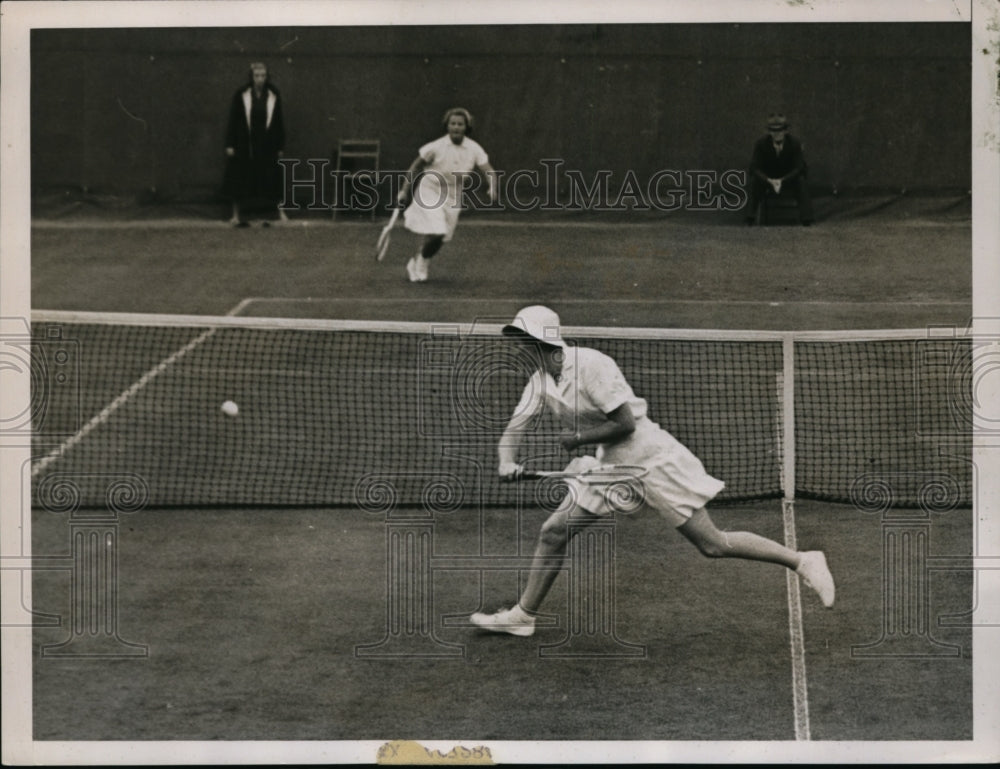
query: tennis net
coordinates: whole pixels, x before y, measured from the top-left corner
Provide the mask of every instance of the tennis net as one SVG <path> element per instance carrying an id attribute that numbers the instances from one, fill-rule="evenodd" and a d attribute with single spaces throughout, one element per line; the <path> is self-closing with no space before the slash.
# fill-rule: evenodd
<path id="1" fill-rule="evenodd" d="M 516 504 L 520 490 L 496 479 L 496 445 L 531 370 L 525 351 L 499 337 L 500 319 L 470 325 L 287 320 L 256 318 L 34 312 L 31 326 L 33 439 L 31 482 L 34 503 L 49 507 L 114 505 L 114 494 L 139 495 L 151 506 L 339 506 L 430 505 L 433 509 Z M 959 334 L 940 338 L 921 331 L 851 334 L 724 332 L 567 327 L 563 334 L 576 344 L 597 348 L 617 361 L 636 393 L 649 401 L 650 417 L 692 449 L 711 474 L 727 482 L 719 501 L 804 496 L 877 505 L 917 506 L 930 493 L 949 505 L 971 505 L 971 441 L 967 418 L 969 339 Z M 558 469 L 568 460 L 557 443 L 558 425 L 539 417 L 523 451 L 536 469 Z M 239 405 L 239 415 L 229 416 L 219 408 L 228 399 Z"/>

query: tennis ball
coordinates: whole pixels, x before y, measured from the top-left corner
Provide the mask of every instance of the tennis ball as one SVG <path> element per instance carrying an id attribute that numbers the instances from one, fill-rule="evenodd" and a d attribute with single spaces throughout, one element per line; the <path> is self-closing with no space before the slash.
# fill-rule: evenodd
<path id="1" fill-rule="evenodd" d="M 237 416 L 239 412 L 239 408 L 237 404 L 231 400 L 227 400 L 221 404 L 221 411 L 228 416 L 233 417 Z"/>

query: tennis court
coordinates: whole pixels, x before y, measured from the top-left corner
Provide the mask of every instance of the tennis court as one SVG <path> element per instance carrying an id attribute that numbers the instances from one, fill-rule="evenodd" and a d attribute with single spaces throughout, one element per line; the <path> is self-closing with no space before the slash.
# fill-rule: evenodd
<path id="1" fill-rule="evenodd" d="M 522 304 L 544 302 L 559 310 L 565 325 L 593 329 L 771 331 L 771 340 L 645 340 L 582 334 L 587 343 L 608 344 L 656 419 L 687 442 L 726 480 L 732 496 L 711 509 L 719 528 L 745 528 L 781 540 L 789 534 L 781 503 L 781 345 L 774 331 L 964 328 L 971 314 L 970 229 L 961 200 L 828 201 L 817 227 L 744 228 L 720 218 L 679 217 L 608 223 L 567 215 L 542 221 L 472 216 L 436 260 L 428 284 L 409 285 L 402 267 L 412 248 L 406 233 L 397 232 L 386 262 L 376 265 L 371 251 L 380 222 L 300 220 L 287 227 L 236 231 L 197 215 L 134 221 L 77 212 L 36 222 L 32 235 L 32 305 L 39 311 L 211 316 L 217 320 L 93 323 L 54 314 L 36 327 L 60 326 L 79 354 L 79 400 L 53 398 L 46 416 L 52 429 L 34 444 L 38 485 L 62 477 L 98 500 L 108 477 L 135 476 L 151 501 L 117 506 L 117 634 L 146 653 L 110 659 L 36 654 L 34 665 L 34 729 L 38 740 L 343 740 L 395 738 L 485 740 L 960 740 L 972 738 L 972 631 L 960 616 L 973 607 L 973 521 L 966 494 L 923 507 L 913 501 L 889 512 L 876 500 L 851 504 L 850 481 L 867 473 L 909 475 L 894 492 L 936 473 L 971 488 L 968 448 L 959 434 L 943 464 L 928 427 L 948 423 L 949 374 L 913 379 L 924 338 L 830 358 L 825 347 L 853 347 L 823 339 L 795 370 L 807 398 L 796 424 L 822 406 L 837 417 L 808 428 L 828 440 L 802 444 L 793 530 L 802 549 L 825 549 L 839 586 L 836 608 L 825 611 L 811 591 L 802 591 L 800 617 L 781 569 L 751 562 L 708 561 L 651 513 L 618 516 L 613 532 L 615 654 L 552 654 L 567 634 L 573 599 L 569 574 L 561 576 L 545 606 L 550 622 L 530 639 L 480 635 L 456 618 L 514 600 L 519 571 L 488 566 L 529 556 L 546 510 L 535 488 L 500 489 L 490 475 L 496 435 L 517 391 L 503 356 L 489 378 L 470 376 L 477 412 L 465 414 L 451 384 L 463 358 L 427 358 L 427 345 L 471 324 L 506 321 Z M 389 636 L 391 536 L 397 523 L 431 533 L 432 654 L 396 656 L 361 653 Z M 72 638 L 71 569 L 54 568 L 33 573 L 34 607 L 64 623 L 35 629 L 39 649 Z M 895 602 L 884 575 L 888 531 L 925 542 L 920 600 Z M 63 564 L 72 547 L 71 521 L 57 494 L 33 512 L 33 552 Z M 896 641 L 895 610 L 923 613 L 914 634 L 928 654 L 858 653 L 887 635 Z M 358 480 L 382 472 L 393 476 L 401 504 L 359 504 Z M 460 476 L 466 497 L 421 498 L 428 480 Z M 388 329 L 330 330 L 333 321 L 379 321 Z M 429 510 L 430 521 L 395 520 L 396 512 Z M 559 464 L 543 430 L 537 456 Z M 241 404 L 235 420 L 218 412 L 227 397 Z M 433 324 L 432 334 L 398 330 L 399 323 Z"/>

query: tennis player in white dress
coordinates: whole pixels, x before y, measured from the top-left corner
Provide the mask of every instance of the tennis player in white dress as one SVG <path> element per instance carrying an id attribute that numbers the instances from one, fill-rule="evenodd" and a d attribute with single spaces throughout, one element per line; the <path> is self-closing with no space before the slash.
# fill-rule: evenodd
<path id="1" fill-rule="evenodd" d="M 413 189 L 412 199 L 403 214 L 405 229 L 423 236 L 420 248 L 415 256 L 408 261 L 406 268 L 410 282 L 423 282 L 428 279 L 429 262 L 445 242 L 452 239 L 462 207 L 463 179 L 477 169 L 486 177 L 488 184 L 488 199 L 491 204 L 496 198 L 497 181 L 495 173 L 482 146 L 468 136 L 474 122 L 471 114 L 463 108 L 456 107 L 448 110 L 442 119 L 447 134 L 419 148 L 417 157 L 408 170 L 398 195 L 399 205 L 405 205 Z"/>
<path id="2" fill-rule="evenodd" d="M 731 557 L 770 562 L 795 570 L 807 585 L 816 591 L 825 607 L 833 607 L 836 588 L 822 551 L 798 552 L 751 532 L 723 532 L 716 528 L 704 506 L 724 488 L 724 483 L 708 474 L 699 459 L 673 436 L 648 418 L 646 400 L 636 396 L 613 359 L 594 349 L 567 345 L 561 338 L 559 315 L 545 306 L 524 307 L 503 331 L 505 336 L 538 349 L 539 368 L 532 375 L 498 446 L 500 477 L 512 481 L 524 470 L 517 460 L 522 435 L 542 408 L 549 409 L 566 429 L 559 440 L 568 452 L 582 446 L 596 446 L 596 455 L 574 458 L 566 469 L 575 473 L 600 464 L 641 465 L 647 472 L 641 478 L 644 505 L 655 510 L 709 558 Z M 474 613 L 470 619 L 475 625 L 493 631 L 528 637 L 534 632 L 535 615 L 560 570 L 550 562 L 566 553 L 570 518 L 579 532 L 590 522 L 615 512 L 616 501 L 605 497 L 605 486 L 571 478 L 566 498 L 541 528 L 527 584 L 516 606 L 493 614 Z"/>

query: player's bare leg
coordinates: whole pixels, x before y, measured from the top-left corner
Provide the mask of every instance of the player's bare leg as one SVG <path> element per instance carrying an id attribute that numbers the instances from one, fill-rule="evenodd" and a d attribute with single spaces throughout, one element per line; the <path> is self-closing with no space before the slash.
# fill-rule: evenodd
<path id="1" fill-rule="evenodd" d="M 444 242 L 444 235 L 426 235 L 423 240 L 420 252 L 423 259 L 430 259 L 440 250 Z"/>
<path id="2" fill-rule="evenodd" d="M 444 235 L 425 235 L 422 242 L 421 248 L 416 257 L 415 270 L 419 276 L 419 281 L 426 281 L 428 277 L 429 267 L 429 261 L 442 247 L 444 240 Z"/>
<path id="3" fill-rule="evenodd" d="M 677 529 L 688 539 L 707 557 L 733 557 L 777 563 L 793 569 L 798 567 L 800 558 L 798 553 L 768 538 L 749 532 L 723 532 L 717 528 L 705 509 L 701 508 L 695 512 L 689 520 Z"/>
<path id="4" fill-rule="evenodd" d="M 566 510 L 561 509 L 552 514 L 543 524 L 533 556 L 532 568 L 528 576 L 528 580 L 519 602 L 521 608 L 532 614 L 537 612 L 563 565 L 562 560 L 566 553 L 569 539 L 569 521 L 572 520 L 576 533 L 596 521 L 598 517 L 578 507 Z"/>
<path id="5" fill-rule="evenodd" d="M 796 571 L 818 594 L 826 607 L 832 606 L 834 601 L 834 584 L 822 552 L 816 551 L 801 553 L 755 533 L 741 531 L 731 532 L 718 530 L 705 509 L 701 508 L 684 524 L 677 530 L 693 543 L 703 555 L 714 558 L 738 558 L 776 563 Z"/>
<path id="6" fill-rule="evenodd" d="M 424 235 L 420 248 L 415 256 L 408 261 L 406 269 L 411 282 L 423 282 L 427 280 L 429 269 L 429 261 L 440 249 L 444 241 L 444 235 Z"/>
<path id="7" fill-rule="evenodd" d="M 575 528 L 582 529 L 599 518 L 573 505 L 555 511 L 543 524 L 533 556 L 533 560 L 527 583 L 519 601 L 514 607 L 489 615 L 477 613 L 471 616 L 471 621 L 479 627 L 496 632 L 503 632 L 515 635 L 530 636 L 534 633 L 535 615 L 557 576 L 562 569 L 569 539 L 568 522 L 571 516 Z"/>

